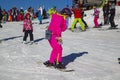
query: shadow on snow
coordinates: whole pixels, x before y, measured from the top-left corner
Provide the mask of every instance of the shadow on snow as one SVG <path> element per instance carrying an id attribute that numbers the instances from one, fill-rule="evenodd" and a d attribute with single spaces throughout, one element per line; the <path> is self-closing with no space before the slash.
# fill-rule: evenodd
<path id="1" fill-rule="evenodd" d="M 76 53 L 72 53 L 69 55 L 63 57 L 63 62 L 66 66 L 67 65 L 72 62 L 78 57 L 80 57 L 84 55 L 84 54 L 88 54 L 88 52 L 80 52 Z"/>
<path id="2" fill-rule="evenodd" d="M 12 37 L 1 39 L 0 41 L 6 41 L 18 38 L 22 37 L 23 36 L 14 36 L 16 37 Z"/>
<path id="3" fill-rule="evenodd" d="M 34 42 L 38 42 L 44 40 L 46 38 L 41 38 L 34 40 Z"/>

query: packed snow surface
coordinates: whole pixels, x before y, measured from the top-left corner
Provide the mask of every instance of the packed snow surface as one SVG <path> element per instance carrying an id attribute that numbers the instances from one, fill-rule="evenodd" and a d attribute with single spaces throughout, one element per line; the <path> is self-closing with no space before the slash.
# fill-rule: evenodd
<path id="1" fill-rule="evenodd" d="M 94 26 L 93 21 L 93 12 L 92 10 L 84 12 L 88 15 L 84 18 L 87 23 L 88 23 L 89 29 L 88 29 L 84 32 L 71 32 L 70 30 L 66 30 L 62 35 L 63 39 L 63 61 L 69 69 L 73 69 L 76 71 L 70 72 L 63 72 L 58 70 L 45 67 L 42 63 L 47 60 L 49 59 L 51 48 L 47 40 L 45 38 L 44 40 L 46 27 L 49 23 L 49 19 L 43 20 L 43 24 L 39 25 L 37 20 L 33 20 L 34 31 L 33 32 L 34 36 L 34 40 L 37 44 L 30 45 L 28 44 L 22 44 L 23 34 L 22 29 L 23 25 L 22 27 L 23 22 L 6 22 L 0 30 L 0 40 L 3 40 L 0 44 L 0 80 L 120 80 L 120 64 L 118 64 L 118 60 L 116 59 L 120 58 L 120 29 L 112 30 L 101 30 L 93 28 L 92 27 Z M 118 24 L 118 28 L 120 28 L 120 23 L 119 25 L 120 19 L 120 11 L 118 7 L 117 10 L 115 19 L 115 23 Z M 102 11 L 101 13 L 99 22 L 103 22 L 103 21 Z M 102 26 L 102 29 L 106 29 L 111 26 L 110 25 L 109 25 Z M 72 17 L 69 26 L 70 27 L 73 20 Z M 29 36 L 27 40 L 29 41 Z M 79 24 L 76 25 L 79 26 Z"/>

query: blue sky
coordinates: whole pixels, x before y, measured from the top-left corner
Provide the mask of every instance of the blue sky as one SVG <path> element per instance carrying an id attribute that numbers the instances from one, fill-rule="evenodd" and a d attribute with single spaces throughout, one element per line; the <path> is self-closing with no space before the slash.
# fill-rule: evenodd
<path id="1" fill-rule="evenodd" d="M 36 10 L 37 10 L 38 6 L 41 5 L 43 6 L 43 4 L 45 8 L 48 9 L 54 6 L 57 6 L 58 9 L 64 8 L 68 3 L 71 7 L 72 3 L 72 0 L 0 0 L 0 5 L 2 9 L 4 9 L 8 10 L 12 8 L 14 6 L 16 6 L 19 10 L 21 6 L 22 7 L 25 9 L 26 9 L 31 6 Z"/>

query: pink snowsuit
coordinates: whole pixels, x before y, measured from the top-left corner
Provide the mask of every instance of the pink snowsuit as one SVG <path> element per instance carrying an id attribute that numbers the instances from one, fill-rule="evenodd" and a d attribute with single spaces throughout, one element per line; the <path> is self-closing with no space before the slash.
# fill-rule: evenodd
<path id="1" fill-rule="evenodd" d="M 51 54 L 50 57 L 50 61 L 49 59 L 50 63 L 54 63 L 54 61 L 61 62 L 62 62 L 62 45 L 58 42 L 57 38 L 60 37 L 61 37 L 62 32 L 66 30 L 67 26 L 66 25 L 66 21 L 63 17 L 62 15 L 58 14 L 53 14 L 51 20 L 50 24 L 48 28 L 48 30 L 51 30 L 52 31 L 52 35 L 50 39 L 51 40 L 48 40 L 50 44 L 50 45 L 52 48 Z"/>
<path id="2" fill-rule="evenodd" d="M 99 27 L 99 25 L 98 20 L 100 11 L 96 8 L 94 11 L 94 21 L 95 27 Z"/>

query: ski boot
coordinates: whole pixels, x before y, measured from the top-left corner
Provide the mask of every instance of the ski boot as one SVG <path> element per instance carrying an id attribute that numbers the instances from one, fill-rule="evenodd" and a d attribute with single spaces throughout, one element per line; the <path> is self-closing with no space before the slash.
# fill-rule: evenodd
<path id="1" fill-rule="evenodd" d="M 65 65 L 61 62 L 55 64 L 55 68 L 60 69 L 66 69 Z"/>
<path id="2" fill-rule="evenodd" d="M 46 67 L 54 67 L 54 64 L 52 63 L 49 62 L 51 61 L 47 61 L 43 63 Z"/>

